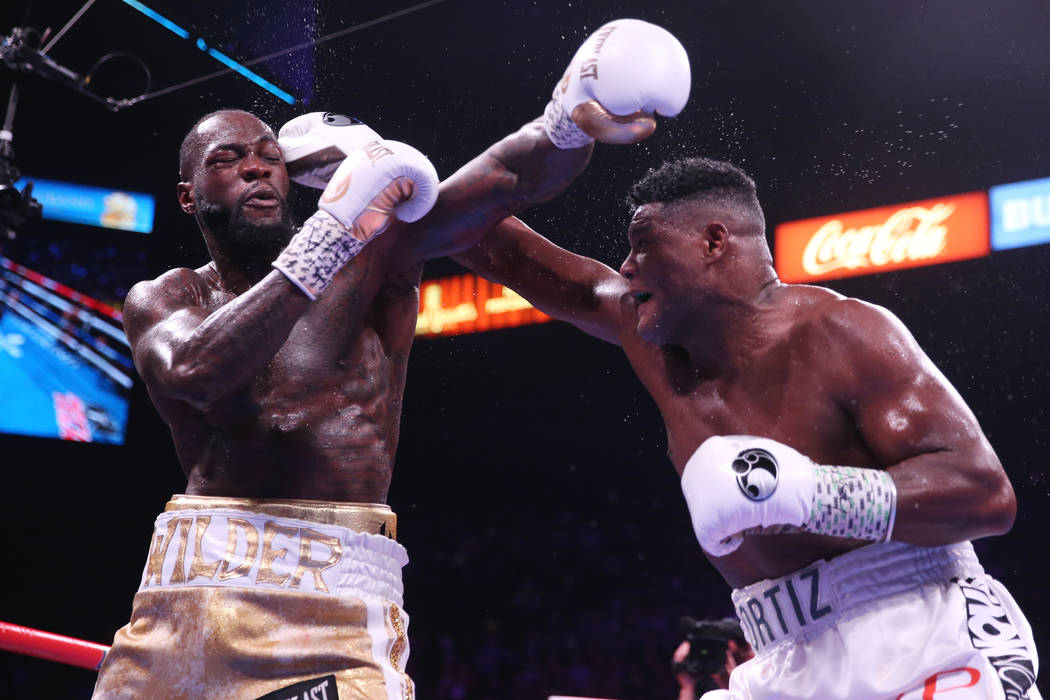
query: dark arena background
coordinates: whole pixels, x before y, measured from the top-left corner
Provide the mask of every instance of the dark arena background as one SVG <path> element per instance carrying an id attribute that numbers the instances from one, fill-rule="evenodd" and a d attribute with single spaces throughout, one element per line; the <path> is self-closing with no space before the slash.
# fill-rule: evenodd
<path id="1" fill-rule="evenodd" d="M 0 64 L 0 107 L 8 103 L 15 165 L 25 179 L 73 183 L 154 198 L 151 232 L 105 227 L 48 218 L 6 224 L 0 240 L 0 368 L 0 523 L 1 620 L 106 644 L 128 617 L 157 511 L 185 484 L 165 427 L 155 413 L 119 339 L 119 307 L 131 284 L 177 266 L 200 266 L 208 258 L 198 229 L 176 206 L 177 150 L 183 134 L 202 113 L 224 107 L 248 108 L 275 127 L 305 111 L 339 111 L 359 117 L 384 136 L 414 144 L 446 176 L 489 144 L 538 115 L 582 39 L 608 20 L 632 16 L 668 27 L 689 51 L 694 81 L 687 109 L 639 146 L 599 146 L 588 169 L 564 196 L 522 217 L 558 243 L 618 267 L 627 252 L 625 188 L 663 160 L 698 153 L 733 160 L 755 176 L 772 235 L 777 224 L 970 192 L 1050 177 L 1050 6 L 1043 0 L 820 1 L 510 0 L 360 3 L 319 0 L 232 2 L 5 0 L 0 7 L 0 34 L 35 28 L 53 64 L 31 72 Z M 404 571 L 412 650 L 408 667 L 421 698 L 546 698 L 551 695 L 657 700 L 678 696 L 670 665 L 681 616 L 720 617 L 731 613 L 727 587 L 705 561 L 693 536 L 657 412 L 618 350 L 560 322 L 417 340 L 412 354 L 397 465 L 389 499 L 412 560 Z M 1050 520 L 1050 301 L 1050 246 L 1034 241 L 965 260 L 818 282 L 896 312 L 974 410 L 1016 487 L 1020 511 L 1012 533 L 974 543 L 986 568 L 1012 589 L 1046 653 L 1050 622 L 1044 575 Z M 94 672 L 0 651 L 0 698 L 87 698 Z M 1027 198 L 1030 220 L 1050 229 L 1050 187 Z M 233 70 L 171 91 L 163 91 L 225 69 L 222 58 L 245 64 L 274 91 Z M 449 260 L 430 262 L 424 277 L 443 279 L 463 272 Z M 309 215 L 316 193 L 299 189 L 297 211 Z"/>

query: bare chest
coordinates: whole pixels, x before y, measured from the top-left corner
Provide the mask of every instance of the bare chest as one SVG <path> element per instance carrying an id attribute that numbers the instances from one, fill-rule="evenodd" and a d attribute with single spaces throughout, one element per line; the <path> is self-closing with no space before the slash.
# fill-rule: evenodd
<path id="1" fill-rule="evenodd" d="M 268 364 L 245 389 L 210 415 L 211 423 L 251 425 L 286 434 L 303 428 L 312 430 L 333 420 L 342 425 L 388 413 L 389 407 L 398 405 L 403 392 L 408 353 L 413 339 L 418 297 L 378 293 L 367 299 L 350 294 L 326 296 L 318 299 L 294 326 L 286 341 Z"/>
<path id="2" fill-rule="evenodd" d="M 864 450 L 858 432 L 850 416 L 836 400 L 836 389 L 820 368 L 819 360 L 799 354 L 786 352 L 771 352 L 756 360 L 747 370 L 729 378 L 710 379 L 682 378 L 672 369 L 662 374 L 653 391 L 667 426 L 670 456 L 679 472 L 700 444 L 713 435 L 752 435 L 768 437 L 789 444 L 816 460 L 833 463 Z"/>

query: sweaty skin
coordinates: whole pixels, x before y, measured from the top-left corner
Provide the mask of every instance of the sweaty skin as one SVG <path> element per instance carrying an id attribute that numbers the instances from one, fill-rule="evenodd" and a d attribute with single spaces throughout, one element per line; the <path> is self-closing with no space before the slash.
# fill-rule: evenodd
<path id="1" fill-rule="evenodd" d="M 385 502 L 391 480 L 409 352 L 414 337 L 422 262 L 467 247 L 496 222 L 564 189 L 586 164 L 591 148 L 557 151 L 534 122 L 484 152 L 443 183 L 438 203 L 426 217 L 411 225 L 396 221 L 338 273 L 330 286 L 313 303 L 270 264 L 290 235 L 265 226 L 282 221 L 290 180 L 272 131 L 254 116 L 241 112 L 225 112 L 200 124 L 200 145 L 192 155 L 193 174 L 178 186 L 180 206 L 198 221 L 213 260 L 196 270 L 178 268 L 134 287 L 125 301 L 125 323 L 135 362 L 158 412 L 169 426 L 190 494 L 236 497 L 298 498 L 352 502 Z M 206 215 L 209 203 L 233 212 L 235 217 L 268 231 L 246 242 L 231 233 L 231 226 Z"/>
<path id="2" fill-rule="evenodd" d="M 1005 532 L 1011 527 L 1016 509 L 1012 487 L 971 411 L 898 320 L 884 309 L 813 286 L 780 284 L 770 263 L 762 224 L 708 200 L 700 202 L 651 203 L 637 209 L 627 232 L 631 250 L 618 273 L 599 262 L 562 250 L 513 217 L 499 224 L 483 241 L 455 258 L 479 274 L 514 289 L 540 309 L 591 334 L 622 346 L 634 370 L 656 403 L 666 424 L 669 457 L 680 475 L 696 447 L 713 435 L 747 434 L 775 438 L 822 464 L 888 469 L 899 492 L 893 539 L 923 546 L 942 545 Z M 746 536 L 740 548 L 725 557 L 707 556 L 733 588 L 785 575 L 819 559 L 827 559 L 867 543 L 860 541 L 784 531 Z"/>

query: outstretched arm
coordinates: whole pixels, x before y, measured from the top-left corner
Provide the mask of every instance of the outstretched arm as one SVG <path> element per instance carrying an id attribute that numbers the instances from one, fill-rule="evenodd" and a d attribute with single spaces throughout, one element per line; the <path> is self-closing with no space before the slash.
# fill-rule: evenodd
<path id="1" fill-rule="evenodd" d="M 618 20 L 604 25 L 583 43 L 557 87 L 541 121 L 525 127 L 464 168 L 447 182 L 448 211 L 457 212 L 477 198 L 471 193 L 481 181 L 483 190 L 499 181 L 500 173 L 508 173 L 516 191 L 503 193 L 499 206 L 474 209 L 473 218 L 460 219 L 451 237 L 439 236 L 438 240 L 452 240 L 462 251 L 454 259 L 482 276 L 512 288 L 542 310 L 609 342 L 620 343 L 634 321 L 625 316 L 626 281 L 608 266 L 557 247 L 514 218 L 507 218 L 486 232 L 502 215 L 515 213 L 564 189 L 586 162 L 580 155 L 595 140 L 616 144 L 634 143 L 648 137 L 656 127 L 655 114 L 673 116 L 683 109 L 689 95 L 690 77 L 688 58 L 681 44 L 663 28 L 635 20 Z"/>
<path id="2" fill-rule="evenodd" d="M 625 317 L 623 297 L 627 292 L 626 280 L 615 271 L 598 261 L 575 254 L 554 244 L 514 217 L 501 222 L 490 231 L 479 244 L 453 257 L 456 261 L 485 278 L 513 289 L 536 307 L 555 318 L 571 323 L 585 332 L 610 342 L 620 344 L 624 333 L 633 327 L 633 320 Z"/>
<path id="3" fill-rule="evenodd" d="M 531 123 L 495 145 L 443 183 L 438 204 L 424 222 L 423 234 L 416 237 L 416 254 L 423 259 L 463 250 L 477 242 L 492 225 L 562 192 L 585 167 L 594 141 L 617 144 L 635 143 L 649 136 L 656 128 L 655 114 L 674 117 L 685 107 L 690 89 L 690 69 L 687 54 L 676 38 L 660 26 L 626 18 L 607 23 L 590 36 L 579 49 L 556 87 L 541 119 Z"/>
<path id="4" fill-rule="evenodd" d="M 484 151 L 441 184 L 439 200 L 427 216 L 413 225 L 396 224 L 398 245 L 396 258 L 411 264 L 461 251 L 475 244 L 493 225 L 565 190 L 587 165 L 595 139 L 609 143 L 633 143 L 648 137 L 656 127 L 655 114 L 674 116 L 684 108 L 690 89 L 690 68 L 684 48 L 670 33 L 654 24 L 631 19 L 608 22 L 584 42 L 556 87 L 542 118 L 527 124 Z M 303 184 L 322 188 L 330 175 L 332 162 L 379 138 L 368 127 L 340 115 L 317 113 L 297 118 L 280 130 L 280 141 L 292 178 Z"/>
<path id="5" fill-rule="evenodd" d="M 420 261 L 452 254 L 474 245 L 497 223 L 534 205 L 550 199 L 565 190 L 584 169 L 594 148 L 590 145 L 565 150 L 557 148 L 548 138 L 541 122 L 537 120 L 525 125 L 489 148 L 442 182 L 437 203 L 427 216 L 399 237 L 406 249 L 404 254 Z"/>

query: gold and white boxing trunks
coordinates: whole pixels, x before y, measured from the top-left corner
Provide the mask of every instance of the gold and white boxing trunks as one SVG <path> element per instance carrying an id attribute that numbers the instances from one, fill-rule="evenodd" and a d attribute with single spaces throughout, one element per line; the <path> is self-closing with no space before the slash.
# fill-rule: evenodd
<path id="1" fill-rule="evenodd" d="M 827 561 L 822 560 L 780 579 L 761 581 L 733 592 L 733 601 L 746 636 L 757 655 L 731 672 L 729 691 L 713 691 L 703 696 L 705 700 L 813 699 L 832 700 L 952 700 L 1037 700 L 1041 697 L 1035 683 L 1039 663 L 1030 626 L 1006 588 L 983 571 L 970 542 L 927 548 L 893 542 L 868 545 Z"/>
<path id="2" fill-rule="evenodd" d="M 409 653 L 407 638 L 408 616 L 403 612 L 401 569 L 408 561 L 405 549 L 396 542 L 396 515 L 385 505 L 334 503 L 316 501 L 237 499 L 176 495 L 157 519 L 149 553 L 129 624 L 119 630 L 100 671 L 93 698 L 108 700 L 114 698 L 321 700 L 410 700 L 415 687 L 403 669 Z"/>

